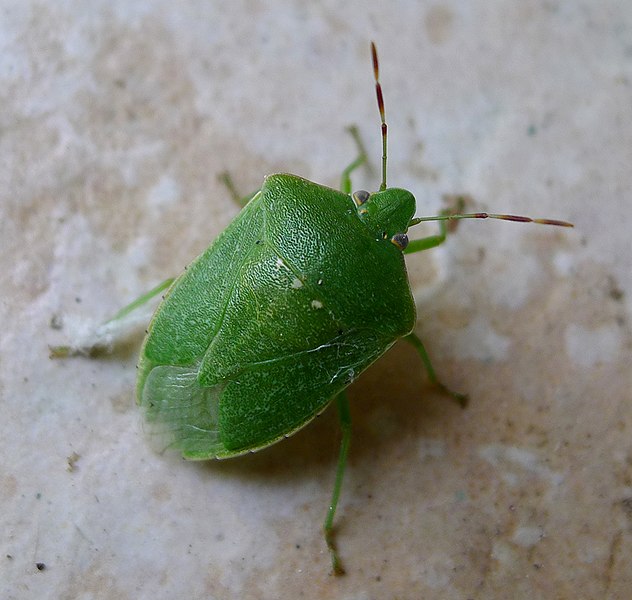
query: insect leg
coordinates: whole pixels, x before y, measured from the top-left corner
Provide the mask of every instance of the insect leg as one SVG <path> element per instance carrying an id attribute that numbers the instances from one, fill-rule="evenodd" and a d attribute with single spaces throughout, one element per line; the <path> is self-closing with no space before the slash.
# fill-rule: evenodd
<path id="1" fill-rule="evenodd" d="M 242 197 L 237 190 L 232 178 L 228 171 L 224 171 L 218 175 L 218 179 L 227 189 L 233 201 L 237 204 L 242 208 L 257 194 L 258 190 L 248 195 L 249 196 Z"/>
<path id="2" fill-rule="evenodd" d="M 348 399 L 346 394 L 343 390 L 336 398 L 342 435 L 334 486 L 331 501 L 327 513 L 323 528 L 326 542 L 331 556 L 333 571 L 335 575 L 340 575 L 345 573 L 335 546 L 334 537 L 333 523 L 342 485 L 344 473 L 346 465 L 351 435 L 351 419 Z"/>
<path id="3" fill-rule="evenodd" d="M 174 280 L 174 278 L 170 278 L 165 280 L 120 310 L 109 320 L 105 324 L 120 320 L 138 308 L 144 305 L 153 298 L 170 287 Z"/>
<path id="4" fill-rule="evenodd" d="M 420 338 L 412 332 L 403 338 L 412 345 L 417 351 L 423 363 L 428 375 L 428 377 L 432 384 L 442 392 L 450 396 L 459 403 L 460 406 L 464 408 L 467 404 L 468 400 L 467 395 L 452 391 L 441 382 L 437 377 L 429 356 Z"/>
<path id="5" fill-rule="evenodd" d="M 136 325 L 139 320 L 146 323 L 151 315 L 142 312 L 134 314 L 134 320 L 128 316 L 147 304 L 150 300 L 170 287 L 175 279 L 171 278 L 164 281 L 120 310 L 110 319 L 88 333 L 83 338 L 72 345 L 49 346 L 49 358 L 64 358 L 74 356 L 92 356 L 111 351 L 111 347 L 115 338 L 123 337 L 127 331 Z"/>
<path id="6" fill-rule="evenodd" d="M 439 234 L 416 240 L 410 241 L 404 252 L 406 254 L 414 253 L 436 247 L 442 244 L 446 239 L 448 233 L 454 231 L 457 221 L 438 220 L 439 228 Z M 452 215 L 462 213 L 465 202 L 465 197 L 460 195 L 454 198 L 451 207 L 441 211 L 440 216 Z M 411 224 L 415 224 L 420 221 L 414 218 Z"/>
<path id="7" fill-rule="evenodd" d="M 403 252 L 405 254 L 409 254 L 429 249 L 441 245 L 445 240 L 447 236 L 447 226 L 445 221 L 439 221 L 440 234 L 436 235 L 430 236 L 421 239 L 411 240 Z"/>
<path id="8" fill-rule="evenodd" d="M 348 130 L 355 142 L 358 152 L 358 157 L 343 170 L 341 178 L 341 191 L 346 194 L 350 194 L 352 190 L 352 187 L 350 175 L 354 170 L 367 162 L 367 154 L 362 141 L 360 137 L 359 132 L 356 126 L 350 126 Z"/>

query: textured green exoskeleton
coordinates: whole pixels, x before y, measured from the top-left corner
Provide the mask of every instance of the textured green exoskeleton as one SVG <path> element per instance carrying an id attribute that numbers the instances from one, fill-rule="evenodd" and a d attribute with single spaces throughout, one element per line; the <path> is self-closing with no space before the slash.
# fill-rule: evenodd
<path id="1" fill-rule="evenodd" d="M 416 207 L 413 196 L 405 190 L 389 189 L 371 196 L 358 207 L 351 196 L 292 175 L 278 174 L 267 177 L 261 189 L 219 237 L 173 284 L 152 320 L 140 356 L 137 396 L 149 420 L 159 422 L 171 435 L 171 443 L 189 459 L 223 458 L 261 449 L 296 431 L 323 410 L 329 402 L 401 337 L 410 333 L 415 323 L 415 310 L 401 249 L 392 240 L 394 235 L 405 232 Z"/>
<path id="2" fill-rule="evenodd" d="M 438 381 L 422 342 L 413 332 L 417 316 L 402 255 L 434 247 L 445 241 L 447 219 L 490 218 L 568 226 L 565 222 L 505 215 L 445 213 L 434 217 L 414 218 L 416 200 L 407 190 L 386 187 L 386 152 L 387 130 L 375 48 L 372 43 L 372 57 L 382 129 L 382 180 L 379 192 L 351 192 L 350 173 L 367 160 L 356 130 L 352 129 L 360 154 L 343 172 L 341 192 L 289 174 L 270 175 L 229 226 L 219 236 L 168 289 L 151 322 L 140 354 L 137 397 L 153 434 L 157 435 L 162 448 L 175 448 L 187 459 L 229 458 L 264 448 L 299 430 L 336 399 L 343 433 L 333 493 L 323 528 L 335 573 L 344 572 L 333 542 L 333 522 L 341 488 L 350 440 L 350 417 L 345 388 L 402 337 L 416 348 L 432 383 L 464 404 L 465 397 L 450 391 Z M 124 309 L 105 325 L 91 348 L 53 347 L 53 357 L 89 351 L 104 339 L 120 319 L 171 284 L 169 280 Z M 408 227 L 429 220 L 440 221 L 440 234 L 408 243 Z"/>

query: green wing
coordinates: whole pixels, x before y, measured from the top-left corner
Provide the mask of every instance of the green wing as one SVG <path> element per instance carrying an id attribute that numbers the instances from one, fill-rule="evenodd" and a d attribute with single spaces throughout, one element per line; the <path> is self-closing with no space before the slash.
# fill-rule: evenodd
<path id="1" fill-rule="evenodd" d="M 262 214 L 258 207 L 258 194 L 249 203 L 203 254 L 193 261 L 171 287 L 153 317 L 140 354 L 137 384 L 137 401 L 144 413 L 147 430 L 156 449 L 176 448 L 187 458 L 209 458 L 226 451 L 219 438 L 218 405 L 223 385 L 201 386 L 198 381 L 201 360 L 221 326 L 228 301 L 238 281 L 238 275 L 248 255 L 257 245 L 263 229 Z"/>
<path id="2" fill-rule="evenodd" d="M 251 364 L 227 383 L 223 391 L 219 409 L 219 421 L 221 425 L 221 439 L 225 446 L 237 453 L 267 446 L 295 432 L 324 410 L 331 400 L 392 345 L 369 331 L 351 331 L 320 345 L 276 360 Z"/>

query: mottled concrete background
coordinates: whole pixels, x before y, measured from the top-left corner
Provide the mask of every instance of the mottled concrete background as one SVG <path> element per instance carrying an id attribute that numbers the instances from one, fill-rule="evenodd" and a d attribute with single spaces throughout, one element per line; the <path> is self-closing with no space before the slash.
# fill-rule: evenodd
<path id="1" fill-rule="evenodd" d="M 621 1 L 488 1 L 312 2 L 115 0 L 39 2 L 0 2 L 0 234 L 1 254 L 0 353 L 0 598 L 7 599 L 268 599 L 279 598 L 418 599 L 539 599 L 628 598 L 632 587 L 631 231 L 632 145 L 632 4 Z M 339 433 L 333 409 L 298 435 L 259 454 L 224 463 L 194 464 L 150 451 L 133 402 L 134 366 L 143 326 L 106 358 L 50 361 L 47 345 L 70 341 L 164 278 L 179 273 L 237 213 L 216 175 L 229 168 L 244 193 L 257 188 L 269 172 L 289 171 L 332 186 L 355 151 L 344 127 L 357 122 L 376 166 L 381 152 L 368 46 L 370 38 L 379 45 L 390 132 L 390 183 L 415 191 L 421 214 L 436 214 L 443 194 L 470 193 L 471 208 L 567 219 L 577 224 L 573 231 L 500 222 L 463 222 L 444 248 L 409 258 L 419 309 L 418 329 L 446 383 L 470 394 L 471 406 L 464 412 L 430 388 L 413 349 L 398 345 L 350 390 L 355 432 L 338 521 L 338 540 L 349 575 L 334 579 L 320 531 L 333 479 Z M 362 170 L 354 187 L 376 189 L 379 175 Z"/>

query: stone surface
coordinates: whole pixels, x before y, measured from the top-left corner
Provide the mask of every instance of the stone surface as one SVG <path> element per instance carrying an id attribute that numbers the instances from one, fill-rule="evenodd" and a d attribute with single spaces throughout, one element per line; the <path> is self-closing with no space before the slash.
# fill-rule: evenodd
<path id="1" fill-rule="evenodd" d="M 632 186 L 632 6 L 615 0 L 508 4 L 497 0 L 441 3 L 317 2 L 190 2 L 95 0 L 88 2 L 3 2 L 0 6 L 0 243 L 1 251 L 0 434 L 0 598 L 161 598 L 536 599 L 627 598 L 632 587 L 632 386 L 631 364 L 632 252 L 629 205 Z M 390 136 L 389 183 L 414 191 L 422 214 L 436 214 L 443 194 L 468 193 L 474 209 L 571 219 L 577 227 L 572 231 L 499 222 L 463 222 L 444 248 L 408 258 L 419 307 L 418 331 L 446 384 L 469 393 L 471 405 L 463 412 L 429 387 L 414 350 L 399 344 L 350 389 L 355 434 L 337 522 L 339 547 L 349 574 L 334 579 L 320 531 L 332 484 L 339 437 L 334 409 L 292 438 L 258 454 L 222 463 L 194 464 L 150 451 L 133 400 L 134 364 L 143 326 L 103 359 L 48 360 L 48 345 L 72 340 L 163 279 L 180 272 L 237 213 L 216 175 L 228 168 L 244 192 L 257 188 L 266 173 L 286 170 L 334 187 L 355 149 L 344 128 L 357 122 L 377 167 L 381 147 L 368 50 L 370 38 L 378 43 Z M 354 187 L 376 189 L 379 177 L 364 170 L 354 178 Z"/>

